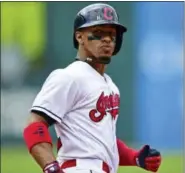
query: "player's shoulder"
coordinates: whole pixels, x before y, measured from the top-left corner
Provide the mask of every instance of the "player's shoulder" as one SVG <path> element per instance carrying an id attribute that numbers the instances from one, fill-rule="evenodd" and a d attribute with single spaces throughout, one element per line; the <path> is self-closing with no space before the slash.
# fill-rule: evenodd
<path id="1" fill-rule="evenodd" d="M 85 66 L 87 66 L 87 63 L 82 61 L 75 61 L 73 62 L 66 67 L 65 70 L 69 73 L 78 72 L 76 73 L 81 72 L 82 69 L 85 70 Z"/>
<path id="2" fill-rule="evenodd" d="M 61 77 L 65 76 L 65 72 L 64 69 L 56 69 L 52 71 L 51 71 L 47 78 L 48 80 L 53 79 L 61 79 Z"/>
<path id="3" fill-rule="evenodd" d="M 52 71 L 51 71 L 49 75 L 49 77 L 55 77 L 60 76 L 64 74 L 64 69 L 56 69 Z"/>
<path id="4" fill-rule="evenodd" d="M 86 62 L 80 61 L 75 61 L 73 62 L 67 66 L 64 70 L 66 74 L 70 75 L 73 79 L 80 81 L 82 78 L 87 77 L 90 72 L 89 70 L 89 66 Z"/>
<path id="5" fill-rule="evenodd" d="M 55 84 L 59 83 L 57 84 L 65 83 L 67 84 L 73 82 L 71 81 L 75 81 L 74 80 L 73 76 L 69 73 L 68 72 L 65 68 L 61 69 L 63 68 L 59 69 L 56 69 L 50 72 L 50 73 L 46 79 L 45 83 L 46 82 L 55 83 Z"/>
<path id="6" fill-rule="evenodd" d="M 71 78 L 72 78 L 76 75 L 73 75 L 76 73 L 73 73 L 79 69 L 77 63 L 73 62 L 67 66 L 63 68 L 53 70 L 49 75 L 51 77 L 57 77 L 55 78 L 59 77 L 57 78 L 66 77 L 64 76 Z"/>
<path id="7" fill-rule="evenodd" d="M 81 73 L 82 75 L 80 68 L 81 70 L 80 64 L 81 63 L 79 63 L 75 61 L 76 62 L 73 62 L 64 68 L 54 69 L 56 70 L 51 71 L 47 78 L 47 80 L 58 81 L 68 82 L 71 81 L 78 81 L 75 79 L 78 79 L 80 75 Z"/>

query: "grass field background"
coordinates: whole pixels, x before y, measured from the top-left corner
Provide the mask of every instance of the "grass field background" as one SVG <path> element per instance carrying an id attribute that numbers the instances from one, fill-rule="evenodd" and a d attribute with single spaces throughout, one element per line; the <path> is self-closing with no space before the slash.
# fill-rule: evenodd
<path id="1" fill-rule="evenodd" d="M 41 169 L 39 167 L 29 154 L 26 149 L 25 147 L 2 147 L 1 150 L 1 173 L 42 173 Z M 161 167 L 158 173 L 184 173 L 183 167 L 184 163 L 183 160 L 183 156 L 179 154 L 164 154 L 163 159 Z M 149 172 L 141 169 L 142 168 L 132 167 L 120 167 L 119 172 L 117 173 L 146 173 Z"/>

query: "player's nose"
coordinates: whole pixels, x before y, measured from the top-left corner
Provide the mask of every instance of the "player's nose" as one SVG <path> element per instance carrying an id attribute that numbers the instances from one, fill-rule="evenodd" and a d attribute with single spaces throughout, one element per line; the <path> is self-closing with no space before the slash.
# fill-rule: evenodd
<path id="1" fill-rule="evenodd" d="M 107 35 L 108 36 L 103 36 L 102 41 L 108 43 L 109 43 L 113 40 L 112 39 L 111 37 Z"/>

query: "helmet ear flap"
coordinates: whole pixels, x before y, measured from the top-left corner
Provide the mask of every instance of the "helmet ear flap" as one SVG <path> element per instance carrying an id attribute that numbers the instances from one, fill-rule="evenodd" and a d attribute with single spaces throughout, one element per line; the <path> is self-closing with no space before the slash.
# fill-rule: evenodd
<path id="1" fill-rule="evenodd" d="M 76 17 L 74 23 L 74 28 L 73 39 L 73 43 L 75 48 L 78 49 L 78 45 L 79 45 L 77 40 L 76 39 L 75 33 L 78 29 L 79 27 L 86 23 L 86 21 L 85 17 L 81 14 L 79 13 Z"/>
<path id="2" fill-rule="evenodd" d="M 78 45 L 79 47 L 78 40 L 77 42 L 75 35 L 75 31 L 73 34 L 73 42 L 74 48 L 78 49 Z"/>
<path id="3" fill-rule="evenodd" d="M 119 51 L 121 47 L 122 43 L 123 32 L 121 32 L 119 27 L 117 27 L 116 34 L 116 42 L 115 49 L 113 53 L 113 55 L 116 55 Z"/>
<path id="4" fill-rule="evenodd" d="M 124 29 L 119 26 L 117 26 L 116 31 L 116 44 L 115 49 L 113 53 L 113 55 L 116 55 L 120 50 L 122 46 L 123 38 L 124 33 L 127 32 L 127 28 L 124 27 Z"/>

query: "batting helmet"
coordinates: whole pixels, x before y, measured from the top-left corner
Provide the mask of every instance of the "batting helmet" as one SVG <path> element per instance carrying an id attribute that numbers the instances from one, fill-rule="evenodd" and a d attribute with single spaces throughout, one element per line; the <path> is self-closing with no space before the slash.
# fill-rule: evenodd
<path id="1" fill-rule="evenodd" d="M 115 49 L 113 53 L 113 55 L 116 55 L 119 51 L 121 47 L 122 43 L 122 41 L 123 33 L 127 31 L 127 28 L 120 24 L 118 20 L 118 16 L 115 9 L 111 6 L 107 4 L 101 3 L 97 3 L 95 4 L 94 4 L 87 6 L 78 12 L 75 19 L 74 24 L 74 33 L 73 38 L 74 46 L 77 50 L 78 46 L 78 43 L 75 37 L 75 31 L 79 30 L 79 29 L 93 26 L 102 25 L 108 24 L 113 25 L 116 27 L 116 34 L 117 32 L 116 39 L 116 44 Z"/>

